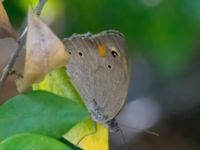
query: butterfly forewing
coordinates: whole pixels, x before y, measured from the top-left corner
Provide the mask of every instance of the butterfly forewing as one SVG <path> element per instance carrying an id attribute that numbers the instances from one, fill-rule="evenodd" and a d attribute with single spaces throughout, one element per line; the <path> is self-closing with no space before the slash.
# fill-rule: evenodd
<path id="1" fill-rule="evenodd" d="M 129 74 L 127 58 L 127 49 L 125 41 L 123 35 L 116 31 L 105 31 L 95 35 L 86 34 L 88 35 L 77 35 L 70 37 L 72 38 L 65 39 L 64 43 L 66 47 L 70 54 L 69 62 L 67 65 L 67 72 L 72 82 L 77 90 L 84 101 L 88 109 L 91 113 L 94 120 L 98 122 L 105 123 L 110 120 L 114 118 L 119 112 L 123 106 L 127 95 L 129 80 Z"/>

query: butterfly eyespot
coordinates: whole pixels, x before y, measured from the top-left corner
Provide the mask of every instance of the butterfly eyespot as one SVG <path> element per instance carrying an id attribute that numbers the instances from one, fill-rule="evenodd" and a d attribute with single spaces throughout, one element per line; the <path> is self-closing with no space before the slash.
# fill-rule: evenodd
<path id="1" fill-rule="evenodd" d="M 80 55 L 78 56 L 83 56 L 82 52 L 77 53 Z"/>
<path id="2" fill-rule="evenodd" d="M 115 58 L 119 55 L 118 54 L 116 51 L 111 51 L 112 56 Z"/>
<path id="3" fill-rule="evenodd" d="M 70 50 L 68 53 L 71 55 L 71 54 Z"/>
<path id="4" fill-rule="evenodd" d="M 111 69 L 111 65 L 108 65 L 108 68 Z"/>

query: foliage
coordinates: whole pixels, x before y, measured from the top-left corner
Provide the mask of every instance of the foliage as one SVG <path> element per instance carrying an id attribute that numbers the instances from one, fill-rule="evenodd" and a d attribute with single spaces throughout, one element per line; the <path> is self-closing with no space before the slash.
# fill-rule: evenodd
<path id="1" fill-rule="evenodd" d="M 4 141 L 0 143 L 0 149 L 3 150 L 26 150 L 30 149 L 45 150 L 74 150 L 69 147 L 68 147 L 62 143 L 52 138 L 45 136 L 34 134 L 19 134 L 10 137 Z"/>
<path id="2" fill-rule="evenodd" d="M 87 111 L 83 106 L 76 103 L 66 98 L 58 96 L 49 92 L 41 91 L 31 92 L 22 94 L 12 98 L 7 102 L 0 106 L 0 113 L 1 117 L 0 128 L 0 139 L 3 140 L 11 136 L 21 133 L 36 133 L 45 135 L 50 136 L 54 138 L 59 138 L 72 128 L 76 124 L 89 118 L 89 115 Z M 21 136 L 20 140 L 23 138 Z"/>

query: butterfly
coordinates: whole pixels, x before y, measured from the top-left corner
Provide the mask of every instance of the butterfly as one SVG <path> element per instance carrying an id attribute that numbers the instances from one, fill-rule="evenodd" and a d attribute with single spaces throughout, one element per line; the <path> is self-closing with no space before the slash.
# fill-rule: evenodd
<path id="1" fill-rule="evenodd" d="M 113 30 L 107 30 L 94 35 L 90 33 L 82 34 L 74 34 L 69 38 L 64 39 L 64 44 L 67 50 L 70 55 L 68 63 L 66 67 L 66 71 L 69 76 L 71 81 L 82 98 L 87 108 L 91 115 L 92 119 L 96 122 L 101 123 L 109 127 L 110 131 L 118 132 L 119 128 L 117 122 L 115 118 L 123 107 L 127 96 L 130 79 L 128 62 L 127 55 L 127 45 L 123 34 L 117 31 Z"/>

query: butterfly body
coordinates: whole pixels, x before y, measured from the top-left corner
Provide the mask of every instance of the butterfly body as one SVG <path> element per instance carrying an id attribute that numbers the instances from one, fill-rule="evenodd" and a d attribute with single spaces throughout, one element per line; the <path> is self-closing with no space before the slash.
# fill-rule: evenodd
<path id="1" fill-rule="evenodd" d="M 67 65 L 67 72 L 73 84 L 79 93 L 88 109 L 91 114 L 93 120 L 97 122 L 105 124 L 114 130 L 117 130 L 117 124 L 115 118 L 118 114 L 124 105 L 127 94 L 129 83 L 129 71 L 127 57 L 127 49 L 125 41 L 123 35 L 117 31 L 110 30 L 94 35 L 89 33 L 85 34 L 76 34 L 71 37 L 64 40 L 65 46 L 70 55 L 69 61 Z"/>

